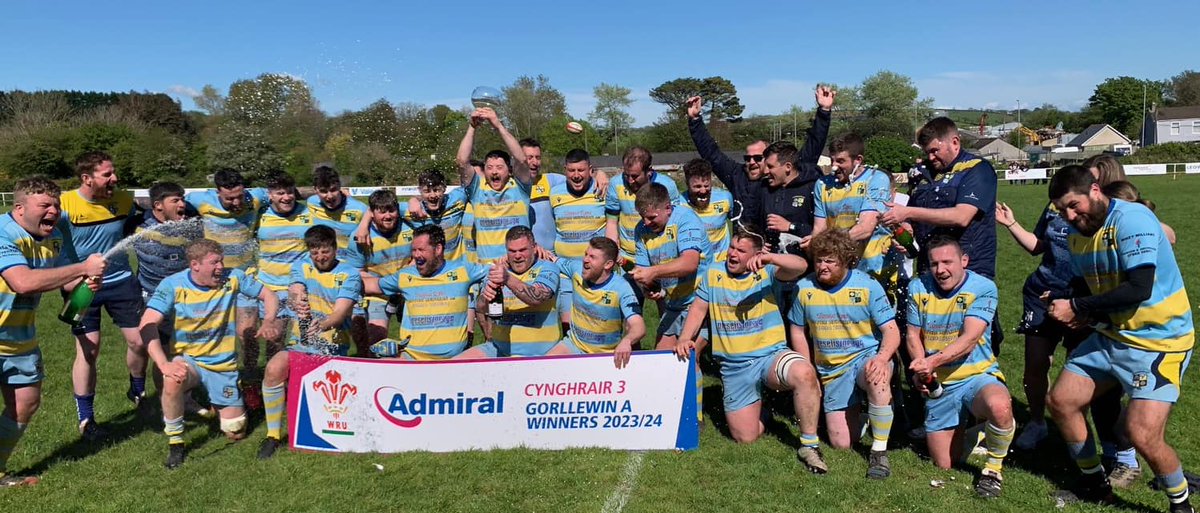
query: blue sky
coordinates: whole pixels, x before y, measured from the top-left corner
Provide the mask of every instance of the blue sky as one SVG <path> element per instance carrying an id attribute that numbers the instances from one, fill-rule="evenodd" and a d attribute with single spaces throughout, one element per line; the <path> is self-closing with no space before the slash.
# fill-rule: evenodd
<path id="1" fill-rule="evenodd" d="M 1198 70 L 1194 21 L 1200 18 L 1200 2 L 1115 1 L 999 2 L 804 2 L 558 1 L 484 2 L 246 1 L 174 2 L 42 1 L 8 0 L 0 24 L 0 90 L 66 89 L 167 92 L 193 109 L 189 96 L 208 83 L 225 92 L 233 81 L 267 72 L 287 73 L 306 79 L 327 113 L 360 108 L 378 99 L 462 107 L 476 85 L 504 86 L 520 75 L 544 74 L 566 97 L 570 114 L 584 117 L 593 107 L 592 88 L 603 81 L 631 88 L 636 101 L 631 110 L 640 125 L 652 123 L 663 110 L 646 95 L 651 88 L 677 77 L 722 75 L 735 83 L 748 113 L 777 114 L 795 103 L 810 108 L 815 83 L 854 84 L 883 68 L 911 76 L 922 94 L 940 107 L 1014 108 L 1051 103 L 1070 109 L 1080 108 L 1103 78 L 1124 75 L 1161 80 L 1190 67 Z"/>

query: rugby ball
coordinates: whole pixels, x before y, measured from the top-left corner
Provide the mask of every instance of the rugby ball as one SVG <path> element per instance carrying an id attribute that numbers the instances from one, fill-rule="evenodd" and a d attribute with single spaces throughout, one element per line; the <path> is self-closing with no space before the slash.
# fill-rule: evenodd
<path id="1" fill-rule="evenodd" d="M 566 124 L 566 130 L 571 133 L 576 134 L 583 132 L 583 126 L 578 122 L 573 121 Z"/>

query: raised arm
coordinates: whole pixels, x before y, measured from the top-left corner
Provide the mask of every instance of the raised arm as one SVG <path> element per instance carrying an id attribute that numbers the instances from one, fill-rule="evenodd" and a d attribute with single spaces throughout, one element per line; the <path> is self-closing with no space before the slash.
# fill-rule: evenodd
<path id="1" fill-rule="evenodd" d="M 498 117 L 494 110 L 487 108 L 483 108 L 476 111 L 481 117 L 489 122 L 497 132 L 505 144 L 507 151 L 512 155 L 512 165 L 513 177 L 518 181 L 524 184 L 530 184 L 532 180 L 531 173 L 524 157 L 524 152 L 515 136 L 510 133 Z"/>
<path id="2" fill-rule="evenodd" d="M 687 99 L 688 117 L 688 128 L 693 142 L 699 155 L 711 165 L 717 178 L 738 197 L 740 192 L 740 186 L 739 173 L 744 178 L 744 165 L 737 162 L 730 158 L 724 153 L 708 131 L 701 115 L 701 108 L 703 101 L 699 95 Z"/>
<path id="3" fill-rule="evenodd" d="M 1011 209 L 1005 203 L 997 203 L 996 208 L 996 223 L 1005 226 L 1017 243 L 1031 255 L 1038 255 L 1044 252 L 1046 246 L 1035 234 L 1030 232 L 1020 225 L 1016 219 Z"/>
<path id="4" fill-rule="evenodd" d="M 831 122 L 831 110 L 835 100 L 836 92 L 827 86 L 819 86 L 814 93 L 818 107 L 811 127 L 807 132 L 805 143 L 798 153 L 796 167 L 800 169 L 800 164 L 816 165 L 824 149 L 828 135 Z"/>
<path id="5" fill-rule="evenodd" d="M 459 169 L 461 186 L 467 187 L 474 178 L 475 174 L 474 169 L 471 167 L 470 162 L 474 144 L 475 132 L 481 120 L 473 113 L 463 138 L 460 143 L 456 156 L 456 164 Z"/>

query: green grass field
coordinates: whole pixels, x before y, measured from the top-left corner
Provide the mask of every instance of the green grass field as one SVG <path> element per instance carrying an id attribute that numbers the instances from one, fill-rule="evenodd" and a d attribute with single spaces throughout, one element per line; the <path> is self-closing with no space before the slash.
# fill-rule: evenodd
<path id="1" fill-rule="evenodd" d="M 699 450 L 687 453 L 651 452 L 640 458 L 629 453 L 603 450 L 541 451 L 519 450 L 446 454 L 348 455 L 282 453 L 266 463 L 255 460 L 256 445 L 266 434 L 260 419 L 253 422 L 254 432 L 243 442 L 229 444 L 215 426 L 189 422 L 186 437 L 191 450 L 185 466 L 169 473 L 161 466 L 167 449 L 159 418 L 139 419 L 124 396 L 127 383 L 121 339 L 114 327 L 105 325 L 96 415 L 112 434 L 108 443 L 96 447 L 78 441 L 69 374 L 74 351 L 67 327 L 55 318 L 60 302 L 50 293 L 39 313 L 39 334 L 47 365 L 42 406 L 8 466 L 13 471 L 40 474 L 42 483 L 34 487 L 0 490 L 2 511 L 438 511 L 616 511 L 611 495 L 623 482 L 632 483 L 625 512 L 764 511 L 869 511 L 873 512 L 1044 511 L 1055 509 L 1054 490 L 1072 483 L 1076 472 L 1055 434 L 1034 453 L 1013 452 L 1007 461 L 1004 497 L 985 503 L 975 497 L 971 487 L 978 459 L 965 470 L 941 471 L 918 455 L 900 433 L 893 432 L 892 477 L 884 482 L 867 481 L 864 452 L 825 450 L 832 472 L 825 476 L 810 475 L 795 459 L 793 445 L 798 434 L 782 415 L 761 441 L 744 447 L 734 443 L 721 431 L 720 382 L 706 378 L 706 419 Z M 1180 240 L 1175 252 L 1191 288 L 1193 305 L 1198 305 L 1195 263 L 1200 255 L 1200 222 L 1190 198 L 1200 197 L 1200 179 L 1136 178 L 1143 194 L 1157 202 L 1161 219 L 1175 228 Z M 1020 287 L 1038 260 L 1025 255 L 1003 230 L 999 235 L 999 283 L 1003 323 L 1008 337 L 1001 356 L 1003 370 L 1009 378 L 1019 423 L 1025 420 L 1025 398 L 1020 386 L 1023 346 L 1013 329 L 1021 314 Z M 1167 436 L 1193 471 L 1200 465 L 1200 409 L 1193 366 L 1186 391 L 1171 420 Z M 1045 186 L 1000 186 L 1000 198 L 1014 208 L 1023 224 L 1031 229 L 1045 202 Z M 1165 511 L 1165 497 L 1146 488 L 1147 475 L 1135 489 L 1119 492 L 1127 511 Z M 1068 505 L 1063 511 L 1110 511 L 1088 505 Z M 931 489 L 932 479 L 946 480 L 945 488 Z"/>

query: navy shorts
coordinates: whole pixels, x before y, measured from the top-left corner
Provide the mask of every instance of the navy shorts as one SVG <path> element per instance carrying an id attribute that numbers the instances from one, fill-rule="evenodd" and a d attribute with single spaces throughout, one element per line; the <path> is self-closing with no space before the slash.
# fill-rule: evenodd
<path id="1" fill-rule="evenodd" d="M 112 320 L 119 328 L 137 328 L 140 322 L 140 318 L 143 307 L 142 292 L 135 280 L 131 278 L 115 284 L 106 284 L 97 291 L 91 305 L 85 313 L 79 326 L 72 327 L 72 334 L 77 335 L 100 331 L 101 306 L 105 309 Z"/>

